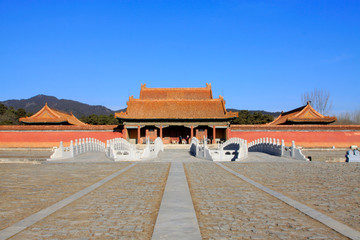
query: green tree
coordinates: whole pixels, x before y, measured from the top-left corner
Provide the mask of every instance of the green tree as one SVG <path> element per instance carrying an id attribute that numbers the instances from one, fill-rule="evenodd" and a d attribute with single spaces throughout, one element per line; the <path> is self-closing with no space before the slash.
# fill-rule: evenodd
<path id="1" fill-rule="evenodd" d="M 0 115 L 4 114 L 8 109 L 4 104 L 0 103 Z"/>
<path id="2" fill-rule="evenodd" d="M 111 114 L 109 115 L 98 115 L 92 114 L 88 116 L 82 116 L 80 119 L 82 122 L 93 125 L 118 125 L 119 123 L 117 119 L 113 117 L 115 116 Z"/>
<path id="3" fill-rule="evenodd" d="M 230 123 L 233 124 L 247 125 L 256 124 L 265 124 L 270 122 L 273 121 L 274 117 L 271 115 L 267 114 L 263 114 L 259 112 L 250 113 L 248 110 L 242 110 L 238 112 L 239 114 L 239 116 Z"/>
<path id="4" fill-rule="evenodd" d="M 25 117 L 27 116 L 27 112 L 22 108 L 19 108 L 16 112 L 16 114 L 18 118 Z"/>
<path id="5" fill-rule="evenodd" d="M 0 125 L 17 125 L 22 124 L 19 122 L 19 118 L 22 117 L 29 116 L 32 115 L 28 113 L 23 109 L 21 108 L 16 110 L 12 107 L 8 108 L 3 104 L 0 103 Z"/>
<path id="6" fill-rule="evenodd" d="M 5 114 L 0 115 L 0 125 L 16 125 L 20 124 L 18 120 L 18 118 L 16 114 L 15 114 L 13 110 L 9 109 L 4 113 Z"/>

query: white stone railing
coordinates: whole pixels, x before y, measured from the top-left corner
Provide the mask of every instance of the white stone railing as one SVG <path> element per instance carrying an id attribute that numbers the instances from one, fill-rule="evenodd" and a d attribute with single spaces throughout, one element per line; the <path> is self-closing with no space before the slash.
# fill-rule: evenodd
<path id="1" fill-rule="evenodd" d="M 122 161 L 139 160 L 142 152 L 141 150 L 137 150 L 135 145 L 132 144 L 126 140 L 122 138 L 113 138 L 115 139 L 107 140 L 106 149 L 106 156 L 111 159 L 115 161 Z"/>
<path id="2" fill-rule="evenodd" d="M 360 162 L 360 153 L 358 149 L 352 149 L 347 151 L 345 157 L 346 155 L 346 162 Z"/>
<path id="3" fill-rule="evenodd" d="M 71 139 L 69 147 L 64 147 L 62 141 L 60 142 L 59 147 L 55 147 L 54 149 L 54 153 L 51 155 L 49 160 L 57 160 L 61 159 L 72 158 L 80 154 L 88 152 L 105 152 L 105 143 L 104 143 L 99 140 L 92 138 L 82 138 L 84 139 L 75 140 L 75 144 Z"/>
<path id="4" fill-rule="evenodd" d="M 294 158 L 295 159 L 308 161 L 308 160 L 302 153 L 300 149 L 295 147 L 295 141 L 292 141 L 292 146 L 290 147 L 285 146 L 284 141 L 285 140 L 281 140 L 281 145 L 279 139 L 271 138 L 265 138 L 265 137 L 253 141 L 249 143 L 248 150 L 250 152 L 261 152 L 277 156 Z"/>
<path id="5" fill-rule="evenodd" d="M 163 142 L 162 142 L 161 138 L 157 138 L 154 143 L 155 144 L 150 144 L 149 138 L 147 141 L 147 147 L 143 150 L 137 150 L 136 146 L 121 138 L 117 138 L 109 140 L 107 140 L 107 144 L 95 139 L 91 138 L 82 138 L 84 139 L 75 140 L 75 145 L 72 140 L 69 147 L 64 147 L 61 140 L 59 148 L 54 148 L 54 153 L 51 155 L 49 160 L 58 160 L 63 159 L 72 158 L 80 154 L 88 152 L 104 152 L 107 157 L 115 161 L 128 161 L 144 159 L 149 159 L 157 157 L 160 151 L 164 150 Z"/>
<path id="6" fill-rule="evenodd" d="M 200 142 L 197 138 L 193 137 L 191 141 L 190 146 L 190 152 L 193 156 L 213 161 L 233 161 L 246 158 L 248 154 L 247 145 L 247 141 L 239 138 L 234 138 L 230 139 L 223 144 L 219 145 L 218 149 L 214 150 L 210 150 L 207 145 L 207 142 L 205 138 L 202 144 Z"/>
<path id="7" fill-rule="evenodd" d="M 194 137 L 191 139 L 190 148 L 190 153 L 195 157 L 207 159 L 212 161 L 212 158 L 211 153 L 207 146 L 207 140 L 205 137 L 202 144 L 200 142 L 196 137 Z"/>
<path id="8" fill-rule="evenodd" d="M 164 147 L 162 139 L 159 137 L 155 139 L 154 144 L 151 144 L 149 138 L 146 139 L 146 146 L 141 156 L 141 159 L 149 159 L 156 158 L 158 155 L 160 151 L 164 151 Z"/>
<path id="9" fill-rule="evenodd" d="M 196 157 L 198 156 L 199 147 L 200 143 L 198 139 L 195 137 L 194 136 L 191 140 L 190 145 L 190 154 Z"/>
<path id="10" fill-rule="evenodd" d="M 217 150 L 211 150 L 211 154 L 213 159 L 213 161 L 234 161 L 244 159 L 248 157 L 248 152 L 247 141 L 243 139 L 239 138 L 231 138 L 221 145 L 219 146 Z"/>

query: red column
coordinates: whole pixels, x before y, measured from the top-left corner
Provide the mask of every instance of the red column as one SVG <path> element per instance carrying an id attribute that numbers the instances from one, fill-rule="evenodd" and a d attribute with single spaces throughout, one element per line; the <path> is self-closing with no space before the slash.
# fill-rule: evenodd
<path id="1" fill-rule="evenodd" d="M 213 129 L 213 144 L 217 143 L 216 142 L 216 129 L 214 124 Z"/>
<path id="2" fill-rule="evenodd" d="M 229 126 L 226 130 L 226 140 L 228 140 L 230 136 L 230 130 Z"/>
<path id="3" fill-rule="evenodd" d="M 194 135 L 193 134 L 193 126 L 191 126 L 191 139 L 192 139 Z"/>
<path id="4" fill-rule="evenodd" d="M 163 135 L 162 129 L 163 131 L 162 126 L 160 126 L 160 138 L 162 139 L 163 138 L 162 133 Z"/>
<path id="5" fill-rule="evenodd" d="M 138 126 L 138 136 L 137 143 L 140 144 L 140 126 Z"/>
<path id="6" fill-rule="evenodd" d="M 208 138 L 208 133 L 206 128 L 205 131 L 205 138 Z"/>
<path id="7" fill-rule="evenodd" d="M 126 127 L 127 126 L 124 126 L 123 133 L 123 138 L 127 140 L 128 135 L 128 131 Z"/>

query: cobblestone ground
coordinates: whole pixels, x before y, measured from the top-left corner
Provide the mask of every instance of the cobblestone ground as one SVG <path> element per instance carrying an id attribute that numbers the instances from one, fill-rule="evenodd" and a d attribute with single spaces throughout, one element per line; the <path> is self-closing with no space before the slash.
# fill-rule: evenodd
<path id="1" fill-rule="evenodd" d="M 197 216 L 199 223 L 201 234 L 204 239 L 310 239 L 347 239 L 331 229 L 312 219 L 277 199 L 259 190 L 251 185 L 229 173 L 213 163 L 186 163 L 185 167 Z"/>
<path id="2" fill-rule="evenodd" d="M 311 207 L 355 229 L 360 230 L 360 216 L 359 212 L 360 206 L 360 163 L 332 163 L 308 162 L 306 163 L 238 163 L 226 163 L 225 165 L 255 181 Z"/>
<path id="3" fill-rule="evenodd" d="M 15 236 L 11 239 L 150 239 L 153 231 L 166 182 L 170 164 L 168 163 L 140 163 L 87 195 L 79 199 Z"/>
<path id="4" fill-rule="evenodd" d="M 0 229 L 3 229 L 61 200 L 119 170 L 129 165 L 128 163 L 98 164 L 85 163 L 62 164 L 40 164 L 36 165 L 30 164 L 5 164 L 0 164 Z"/>

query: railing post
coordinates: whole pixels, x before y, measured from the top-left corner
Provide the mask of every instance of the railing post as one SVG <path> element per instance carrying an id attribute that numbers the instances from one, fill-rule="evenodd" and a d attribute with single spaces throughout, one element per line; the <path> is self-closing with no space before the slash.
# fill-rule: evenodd
<path id="1" fill-rule="evenodd" d="M 291 152 L 291 157 L 294 158 L 295 158 L 295 142 L 293 139 L 292 143 Z"/>
<path id="2" fill-rule="evenodd" d="M 74 149 L 73 142 L 71 139 L 70 144 L 70 156 L 73 157 L 74 157 Z"/>
<path id="3" fill-rule="evenodd" d="M 85 142 L 86 148 L 85 149 L 87 150 L 84 152 L 87 152 L 89 151 L 89 138 L 86 138 L 86 144 Z"/>
<path id="4" fill-rule="evenodd" d="M 75 157 L 78 153 L 78 146 L 77 139 L 75 139 L 74 153 L 74 155 Z"/>
<path id="5" fill-rule="evenodd" d="M 61 157 L 65 156 L 64 155 L 64 150 L 63 143 L 64 142 L 60 141 L 59 148 L 61 152 Z"/>

